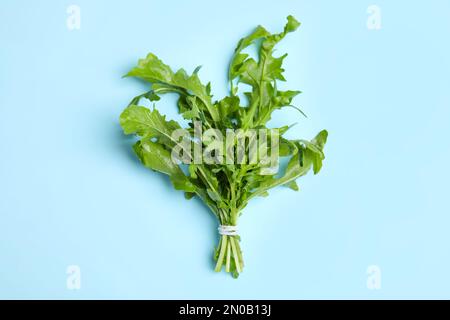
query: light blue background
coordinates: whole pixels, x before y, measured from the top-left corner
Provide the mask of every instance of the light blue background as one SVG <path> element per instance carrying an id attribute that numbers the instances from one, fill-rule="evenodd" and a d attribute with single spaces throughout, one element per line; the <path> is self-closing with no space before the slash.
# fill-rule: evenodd
<path id="1" fill-rule="evenodd" d="M 211 299 L 270 298 L 275 299 L 328 298 L 450 298 L 450 212 L 448 203 L 450 114 L 450 1 L 437 1 L 254 1 L 105 1 L 34 1 L 2 0 L 0 12 L 0 298 L 195 298 Z M 274 190 L 268 199 L 258 198 L 246 208 L 240 223 L 246 269 L 238 280 L 212 271 L 212 248 L 217 244 L 216 221 L 198 200 L 185 201 L 182 193 L 173 191 L 167 179 L 142 167 L 131 152 L 131 140 L 122 135 L 117 118 L 130 99 L 145 89 L 142 83 L 120 77 L 150 50 L 174 68 L 184 67 L 191 72 L 197 65 L 203 65 L 200 75 L 205 82 L 211 80 L 216 99 L 226 94 L 226 67 L 237 41 L 260 23 L 273 32 L 281 30 L 289 13 L 302 22 L 301 28 L 278 47 L 278 53 L 290 52 L 285 62 L 287 87 L 305 92 L 294 101 L 310 116 L 304 120 L 292 109 L 276 113 L 272 125 L 299 122 L 289 136 L 311 138 L 324 127 L 330 132 L 323 171 L 298 181 L 302 190 L 297 193 L 285 188 Z M 382 30 L 367 29 L 367 6 L 377 3 L 382 11 Z M 66 8 L 72 3 L 81 7 L 81 30 L 68 31 Z M 81 291 L 66 289 L 67 265 L 81 266 Z M 380 291 L 366 288 L 367 266 L 378 265 L 382 272 Z M 179 119 L 171 96 L 157 104 L 171 118 Z"/>

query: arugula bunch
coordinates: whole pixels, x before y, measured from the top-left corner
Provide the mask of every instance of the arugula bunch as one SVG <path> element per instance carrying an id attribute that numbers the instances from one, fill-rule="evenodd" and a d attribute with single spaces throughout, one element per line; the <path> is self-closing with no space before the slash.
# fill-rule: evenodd
<path id="1" fill-rule="evenodd" d="M 276 147 L 280 157 L 289 157 L 288 164 L 281 174 L 273 174 L 261 173 L 268 165 L 263 163 L 190 163 L 184 171 L 184 164 L 173 161 L 171 154 L 180 141 L 172 136 L 175 131 L 182 128 L 176 121 L 168 120 L 155 108 L 151 110 L 138 104 L 143 98 L 155 102 L 165 93 L 175 93 L 179 96 L 177 104 L 179 113 L 188 121 L 187 131 L 193 135 L 195 128 L 194 123 L 201 123 L 201 129 L 206 130 L 212 128 L 219 130 L 224 134 L 229 130 L 267 129 L 266 125 L 273 111 L 285 107 L 292 107 L 292 100 L 300 91 L 282 91 L 277 89 L 277 81 L 284 81 L 282 64 L 287 54 L 277 57 L 273 56 L 274 46 L 289 33 L 295 31 L 301 24 L 293 17 L 288 15 L 286 25 L 281 33 L 272 34 L 260 25 L 249 35 L 240 40 L 233 54 L 228 71 L 230 94 L 219 101 L 213 101 L 210 83 L 203 85 L 198 76 L 199 66 L 190 76 L 183 68 L 175 72 L 152 53 L 145 58 L 138 61 L 138 65 L 126 75 L 142 79 L 150 84 L 150 90 L 134 98 L 120 116 L 120 122 L 125 134 L 133 134 L 141 138 L 134 145 L 134 151 L 145 166 L 151 169 L 168 175 L 175 189 L 184 191 L 187 199 L 197 196 L 205 203 L 216 217 L 221 226 L 231 227 L 231 232 L 223 232 L 214 254 L 216 262 L 215 271 L 220 271 L 225 265 L 225 270 L 236 277 L 242 272 L 244 264 L 238 236 L 234 229 L 243 210 L 251 199 L 258 196 L 267 196 L 269 189 L 282 185 L 298 191 L 296 179 L 306 174 L 311 168 L 315 175 L 321 169 L 324 156 L 323 149 L 327 139 L 327 131 L 323 130 L 312 140 L 290 140 L 283 137 L 289 126 L 278 128 L 279 135 L 278 144 L 269 143 L 265 146 L 272 150 Z M 248 85 L 252 90 L 244 93 L 248 104 L 242 103 L 238 95 L 241 83 Z M 253 45 L 257 46 L 259 55 L 257 61 L 242 51 Z M 190 139 L 189 144 L 205 146 L 207 142 Z"/>

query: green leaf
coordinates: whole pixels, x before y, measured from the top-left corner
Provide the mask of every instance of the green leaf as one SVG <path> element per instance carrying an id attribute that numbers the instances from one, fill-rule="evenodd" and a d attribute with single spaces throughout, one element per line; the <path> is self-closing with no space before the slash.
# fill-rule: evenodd
<path id="1" fill-rule="evenodd" d="M 185 192 L 184 194 L 186 199 L 189 200 L 195 196 L 195 193 L 193 192 Z"/>
<path id="2" fill-rule="evenodd" d="M 238 96 L 227 96 L 218 102 L 218 108 L 220 115 L 222 124 L 226 127 L 229 128 L 233 128 L 234 126 L 232 122 L 232 121 L 238 117 L 239 117 L 238 113 L 240 100 Z"/>
<path id="3" fill-rule="evenodd" d="M 306 174 L 310 169 L 312 164 L 311 159 L 308 155 L 306 158 L 304 153 L 303 155 L 302 152 L 297 152 L 291 159 L 289 162 L 285 172 L 283 176 L 279 178 L 273 178 L 269 180 L 263 182 L 259 187 L 260 189 L 267 190 L 274 187 L 279 185 L 288 184 L 294 180 Z M 300 158 L 303 157 L 303 163 L 301 163 Z"/>
<path id="4" fill-rule="evenodd" d="M 327 141 L 328 135 L 328 134 L 327 130 L 322 130 L 317 134 L 315 138 L 311 140 L 311 144 L 312 143 L 318 147 L 322 152 Z"/>
<path id="5" fill-rule="evenodd" d="M 283 75 L 284 70 L 281 65 L 287 54 L 276 57 L 272 56 L 274 46 L 286 36 L 287 34 L 296 30 L 300 24 L 296 19 L 289 15 L 283 32 L 275 34 L 271 34 L 262 27 L 258 27 L 254 32 L 240 41 L 237 47 L 229 68 L 229 80 L 231 84 L 231 94 L 235 95 L 237 89 L 233 88 L 233 80 L 237 77 L 239 82 L 246 83 L 253 87 L 252 92 L 247 94 L 250 101 L 250 106 L 243 116 L 241 123 L 246 127 L 258 126 L 266 124 L 271 117 L 272 112 L 276 109 L 290 105 L 292 99 L 299 91 L 289 91 L 277 93 L 276 86 L 276 80 L 286 81 Z M 259 47 L 259 60 L 257 61 L 245 54 L 240 52 L 250 45 L 255 43 L 256 39 L 261 39 L 261 43 Z"/>
<path id="6" fill-rule="evenodd" d="M 165 149 L 162 145 L 151 141 L 138 141 L 134 146 L 134 151 L 145 166 L 151 169 L 168 175 L 176 190 L 182 190 L 188 192 L 193 192 L 197 189 L 184 174 L 177 164 L 174 163 L 171 158 L 171 153 Z"/>
<path id="7" fill-rule="evenodd" d="M 174 146 L 178 141 L 173 140 L 172 135 L 173 131 L 181 128 L 179 124 L 172 120 L 168 121 L 155 109 L 151 111 L 147 108 L 141 106 L 131 105 L 123 111 L 120 117 L 120 122 L 125 134 L 136 134 L 139 136 L 147 138 L 157 138 L 162 143 L 168 146 Z"/>
<path id="8" fill-rule="evenodd" d="M 210 189 L 207 189 L 207 193 L 208 195 L 213 201 L 218 202 L 222 199 L 221 198 L 220 195 L 216 192 Z"/>
<path id="9" fill-rule="evenodd" d="M 325 157 L 323 150 L 325 144 L 327 140 L 328 134 L 327 130 L 323 130 L 317 134 L 315 138 L 310 141 L 300 140 L 306 147 L 306 151 L 312 162 L 314 174 L 318 173 L 322 167 L 322 162 Z"/>
<path id="10" fill-rule="evenodd" d="M 322 161 L 324 157 L 322 150 L 326 141 L 328 133 L 324 130 L 323 130 L 310 142 L 302 140 L 300 144 L 299 140 L 290 142 L 295 145 L 297 149 L 290 160 L 283 175 L 278 178 L 272 176 L 262 181 L 258 186 L 251 194 L 248 200 L 265 192 L 270 189 L 280 185 L 286 185 L 292 189 L 297 188 L 292 183 L 298 178 L 304 175 L 313 167 L 314 174 L 318 173 L 322 166 Z M 303 144 L 307 142 L 306 146 Z"/>
<path id="11" fill-rule="evenodd" d="M 292 181 L 288 183 L 287 182 L 286 186 L 295 191 L 298 191 L 299 189 L 298 185 L 297 185 L 296 181 Z"/>
<path id="12" fill-rule="evenodd" d="M 149 53 L 145 59 L 140 59 L 137 66 L 125 75 L 130 76 L 137 77 L 154 84 L 153 87 L 155 93 L 175 92 L 180 94 L 197 96 L 208 112 L 214 122 L 219 121 L 219 115 L 217 109 L 213 107 L 209 93 L 209 89 L 201 83 L 196 70 L 193 74 L 189 76 L 184 69 L 179 69 L 175 74 L 168 65 L 165 64 L 153 54 Z"/>
<path id="13" fill-rule="evenodd" d="M 239 42 L 237 46 L 229 67 L 229 81 L 233 80 L 241 74 L 243 62 L 245 61 L 249 54 L 242 54 L 241 51 L 253 44 L 256 40 L 267 37 L 271 34 L 265 30 L 262 26 L 258 26 L 249 36 L 242 38 Z"/>

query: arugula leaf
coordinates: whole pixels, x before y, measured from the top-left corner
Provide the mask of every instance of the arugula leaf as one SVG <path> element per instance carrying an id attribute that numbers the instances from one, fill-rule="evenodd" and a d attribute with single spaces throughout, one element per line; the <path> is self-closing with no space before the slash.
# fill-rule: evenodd
<path id="1" fill-rule="evenodd" d="M 124 110 L 120 117 L 120 122 L 125 134 L 136 134 L 139 136 L 147 138 L 156 138 L 164 144 L 171 146 L 175 145 L 178 141 L 174 141 L 171 135 L 176 129 L 180 129 L 181 127 L 176 121 L 166 121 L 164 116 L 162 116 L 155 108 L 153 111 L 141 106 L 131 105 Z"/>
<path id="2" fill-rule="evenodd" d="M 145 166 L 153 170 L 169 175 L 171 181 L 177 190 L 183 190 L 187 192 L 194 192 L 196 189 L 194 184 L 184 174 L 178 165 L 177 165 L 172 161 L 170 152 L 167 150 L 160 144 L 150 141 L 141 141 L 136 142 L 133 148 L 138 157 Z"/>
<path id="3" fill-rule="evenodd" d="M 214 122 L 219 121 L 219 115 L 217 109 L 213 107 L 209 93 L 209 89 L 201 83 L 196 70 L 193 74 L 189 76 L 184 69 L 180 69 L 175 73 L 165 64 L 153 54 L 149 53 L 146 58 L 138 61 L 138 66 L 132 69 L 126 76 L 132 76 L 137 77 L 154 84 L 153 87 L 153 92 L 156 94 L 161 93 L 174 92 L 179 94 L 188 96 L 192 95 L 199 99 L 200 101 L 207 110 L 209 115 Z"/>
<path id="4" fill-rule="evenodd" d="M 306 147 L 298 143 L 297 145 L 297 149 L 294 155 L 290 160 L 283 176 L 279 178 L 272 177 L 262 182 L 249 199 L 262 193 L 276 186 L 285 184 L 295 190 L 295 187 L 292 183 L 298 178 L 306 174 L 313 165 L 314 175 L 319 172 L 322 166 L 322 161 L 324 157 L 322 150 L 327 138 L 328 132 L 323 130 L 310 142 L 301 140 L 303 143 L 307 143 Z"/>

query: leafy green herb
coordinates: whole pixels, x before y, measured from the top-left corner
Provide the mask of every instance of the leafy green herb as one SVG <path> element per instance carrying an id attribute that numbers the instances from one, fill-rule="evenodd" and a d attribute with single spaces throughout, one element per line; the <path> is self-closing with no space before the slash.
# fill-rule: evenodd
<path id="1" fill-rule="evenodd" d="M 282 185 L 298 191 L 296 179 L 306 174 L 312 168 L 314 175 L 320 171 L 324 157 L 323 149 L 327 139 L 327 131 L 323 130 L 312 140 L 290 140 L 283 137 L 289 126 L 268 129 L 266 125 L 274 110 L 289 107 L 298 108 L 292 105 L 292 100 L 300 91 L 282 91 L 277 89 L 276 81 L 285 81 L 282 64 L 287 54 L 277 57 L 273 56 L 274 46 L 289 33 L 295 31 L 301 24 L 293 17 L 288 15 L 286 25 L 281 33 L 271 34 L 260 25 L 249 35 L 239 41 L 228 70 L 230 94 L 217 102 L 212 99 L 210 83 L 203 85 L 198 76 L 199 67 L 190 76 L 183 68 L 175 72 L 152 53 L 138 63 L 126 76 L 137 77 L 150 83 L 149 91 L 135 97 L 120 116 L 120 122 L 125 134 L 134 134 L 140 138 L 134 145 L 134 151 L 145 166 L 151 169 L 168 175 L 175 189 L 184 191 L 187 199 L 197 196 L 208 206 L 222 227 L 219 244 L 215 251 L 216 271 L 224 269 L 235 277 L 241 273 L 244 266 L 240 244 L 240 238 L 236 233 L 235 227 L 243 210 L 251 199 L 257 196 L 267 196 L 269 189 Z M 184 135 L 177 135 L 183 128 L 173 120 L 169 121 L 154 108 L 150 109 L 138 105 L 143 98 L 155 102 L 165 93 L 178 93 L 178 111 L 188 122 Z M 276 167 L 278 167 L 278 157 L 289 157 L 287 166 L 280 175 L 274 168 L 274 162 L 253 161 L 251 150 L 260 156 L 263 147 L 271 154 L 276 156 Z M 255 149 L 251 149 L 251 139 L 245 134 L 251 130 L 266 130 L 268 138 Z M 241 160 L 236 162 L 234 147 L 243 136 L 244 144 Z M 251 45 L 257 46 L 259 55 L 257 61 L 243 51 Z M 252 90 L 243 93 L 248 104 L 241 103 L 239 84 L 247 84 Z M 225 143 L 218 138 L 227 136 L 231 130 L 243 132 L 244 136 L 236 135 Z M 207 132 L 212 129 L 217 133 L 196 140 L 196 131 Z M 200 160 L 208 153 L 212 161 L 198 161 L 196 150 L 200 152 Z M 184 156 L 175 161 L 173 156 L 175 151 Z M 231 155 L 233 162 L 224 162 L 223 157 Z M 187 170 L 182 170 L 182 166 L 187 166 Z M 222 150 L 216 146 L 224 146 Z"/>

